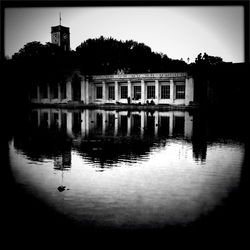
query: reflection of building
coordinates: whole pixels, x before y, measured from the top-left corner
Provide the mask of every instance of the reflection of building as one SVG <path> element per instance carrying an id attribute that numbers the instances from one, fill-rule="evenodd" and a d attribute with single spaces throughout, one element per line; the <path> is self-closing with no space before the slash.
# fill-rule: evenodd
<path id="1" fill-rule="evenodd" d="M 29 128 L 27 134 L 21 133 L 22 135 L 15 137 L 15 142 L 18 147 L 32 157 L 31 152 L 36 151 L 36 158 L 42 158 L 54 159 L 54 168 L 60 170 L 65 170 L 71 167 L 71 149 L 77 150 L 83 156 L 93 162 L 98 162 L 102 165 L 106 164 L 111 165 L 116 163 L 122 158 L 129 162 L 135 161 L 139 158 L 144 157 L 150 152 L 152 147 L 161 147 L 165 145 L 167 141 L 172 139 L 193 141 L 193 116 L 187 111 L 126 111 L 94 109 L 83 109 L 85 110 L 73 109 L 38 108 L 32 110 L 29 116 Z M 25 150 L 26 147 L 33 150 Z"/>
<path id="2" fill-rule="evenodd" d="M 80 137 L 85 138 L 95 136 L 115 137 L 118 136 L 138 136 L 143 137 L 150 136 L 183 137 L 181 138 L 191 139 L 193 131 L 193 125 L 192 116 L 190 116 L 189 112 L 179 111 L 165 111 L 167 112 L 159 111 L 150 112 L 142 111 L 124 111 L 90 110 L 85 110 L 81 111 L 79 110 L 51 109 L 34 109 L 32 115 L 33 123 L 37 122 L 38 126 L 63 130 L 67 132 L 70 137 Z"/>
<path id="3" fill-rule="evenodd" d="M 152 101 L 156 104 L 188 105 L 193 102 L 194 88 L 193 78 L 186 73 L 165 73 L 143 74 L 104 75 L 97 75 L 89 77 L 82 76 L 79 72 L 75 72 L 72 77 L 69 77 L 66 82 L 62 82 L 55 84 L 46 83 L 34 85 L 30 97 L 32 103 L 52 104 L 61 103 L 68 103 L 72 102 L 81 104 L 129 104 L 146 104 Z"/>

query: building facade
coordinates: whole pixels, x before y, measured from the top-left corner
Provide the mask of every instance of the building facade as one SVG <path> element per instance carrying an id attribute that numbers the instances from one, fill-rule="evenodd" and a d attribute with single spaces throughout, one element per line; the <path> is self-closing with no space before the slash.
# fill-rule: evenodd
<path id="1" fill-rule="evenodd" d="M 183 105 L 187 106 L 194 101 L 194 83 L 193 78 L 184 72 L 172 73 L 159 73 L 137 74 L 102 75 L 84 76 L 77 72 L 76 72 L 71 76 L 66 81 L 54 84 L 47 83 L 39 84 L 34 84 L 30 99 L 32 103 L 51 104 L 69 103 L 90 104 L 154 104 Z"/>

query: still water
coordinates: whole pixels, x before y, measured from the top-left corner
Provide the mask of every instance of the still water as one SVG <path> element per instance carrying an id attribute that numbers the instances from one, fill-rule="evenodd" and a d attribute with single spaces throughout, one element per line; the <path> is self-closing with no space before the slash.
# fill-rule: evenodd
<path id="1" fill-rule="evenodd" d="M 170 225 L 187 225 L 210 213 L 224 202 L 239 185 L 241 177 L 241 171 L 244 158 L 244 143 L 235 135 L 224 133 L 225 129 L 219 121 L 205 121 L 196 114 L 182 111 L 151 112 L 139 111 L 72 110 L 62 109 L 32 109 L 15 131 L 10 143 L 9 152 L 12 172 L 17 183 L 30 193 L 59 213 L 82 225 L 88 224 L 100 228 L 162 228 Z"/>

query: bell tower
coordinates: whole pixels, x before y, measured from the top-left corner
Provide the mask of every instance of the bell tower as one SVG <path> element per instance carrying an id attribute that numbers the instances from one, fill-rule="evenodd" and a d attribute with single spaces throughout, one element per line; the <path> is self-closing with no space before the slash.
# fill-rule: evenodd
<path id="1" fill-rule="evenodd" d="M 52 26 L 51 29 L 51 41 L 53 44 L 57 44 L 59 47 L 63 48 L 64 51 L 69 51 L 70 49 L 70 36 L 69 27 L 65 27 L 61 25 L 61 14 L 60 12 L 59 21 L 59 25 L 57 26 Z"/>

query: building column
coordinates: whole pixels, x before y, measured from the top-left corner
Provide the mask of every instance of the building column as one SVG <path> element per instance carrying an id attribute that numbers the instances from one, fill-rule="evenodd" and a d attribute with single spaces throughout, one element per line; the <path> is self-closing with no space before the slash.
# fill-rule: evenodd
<path id="1" fill-rule="evenodd" d="M 127 123 L 127 135 L 130 136 L 131 134 L 131 116 L 128 116 Z"/>
<path id="2" fill-rule="evenodd" d="M 141 138 L 145 137 L 144 136 L 145 126 L 145 113 L 143 110 L 141 113 Z"/>
<path id="3" fill-rule="evenodd" d="M 61 129 L 62 121 L 62 112 L 63 111 L 59 110 L 58 115 L 58 128 Z"/>
<path id="4" fill-rule="evenodd" d="M 141 80 L 141 103 L 144 104 L 145 102 L 145 84 L 144 80 Z"/>
<path id="5" fill-rule="evenodd" d="M 48 112 L 48 128 L 52 127 L 51 126 L 51 109 L 49 109 Z"/>
<path id="6" fill-rule="evenodd" d="M 103 103 L 105 103 L 107 99 L 106 94 L 106 85 L 105 81 L 102 81 L 102 91 L 103 99 Z"/>
<path id="7" fill-rule="evenodd" d="M 89 109 L 86 109 L 85 112 L 85 130 L 86 128 L 85 133 L 87 137 L 89 134 Z"/>
<path id="8" fill-rule="evenodd" d="M 86 97 L 85 88 L 85 84 L 84 77 L 82 77 L 81 80 L 81 101 L 85 103 L 85 95 Z"/>
<path id="9" fill-rule="evenodd" d="M 174 95 L 174 82 L 172 78 L 170 81 L 170 103 L 174 104 L 172 103 L 174 103 L 174 98 L 175 100 Z"/>
<path id="10" fill-rule="evenodd" d="M 118 81 L 115 81 L 115 101 L 118 102 L 119 101 L 119 97 L 118 86 Z"/>
<path id="11" fill-rule="evenodd" d="M 102 134 L 104 137 L 106 130 L 107 121 L 106 118 L 107 120 L 106 116 L 106 112 L 107 111 L 103 110 L 102 115 L 103 118 L 102 123 L 103 124 L 102 127 Z"/>
<path id="12" fill-rule="evenodd" d="M 159 120 L 159 112 L 157 111 L 156 110 L 154 114 L 155 118 L 155 136 L 158 136 Z"/>
<path id="13" fill-rule="evenodd" d="M 72 112 L 69 112 L 68 110 L 67 115 L 67 132 L 69 136 L 72 136 Z"/>
<path id="14" fill-rule="evenodd" d="M 69 80 L 66 84 L 66 97 L 68 101 L 72 101 L 72 86 L 70 81 Z"/>
<path id="15" fill-rule="evenodd" d="M 37 111 L 38 115 L 38 125 L 37 123 L 38 127 L 40 127 L 41 121 L 41 109 L 38 109 L 38 113 Z"/>
<path id="16" fill-rule="evenodd" d="M 189 112 L 185 112 L 184 128 L 184 132 L 185 138 L 191 139 L 193 134 L 193 116 L 190 116 Z"/>
<path id="17" fill-rule="evenodd" d="M 85 91 L 86 95 L 86 100 L 85 98 L 86 104 L 89 104 L 89 81 L 90 80 L 86 79 L 86 89 L 85 87 L 86 93 Z"/>
<path id="18" fill-rule="evenodd" d="M 172 112 L 170 112 L 169 121 L 169 136 L 172 136 L 173 134 L 173 127 L 174 123 L 173 125 L 174 122 L 174 118 L 173 120 L 174 116 L 174 113 Z"/>
<path id="19" fill-rule="evenodd" d="M 118 134 L 118 112 L 115 112 L 115 121 L 114 134 L 116 137 Z"/>
<path id="20" fill-rule="evenodd" d="M 48 95 L 47 95 L 50 102 L 51 98 L 50 85 L 49 83 L 47 86 L 47 91 Z"/>
<path id="21" fill-rule="evenodd" d="M 38 83 L 37 88 L 37 101 L 41 102 L 40 101 L 40 87 Z"/>
<path id="22" fill-rule="evenodd" d="M 156 104 L 160 103 L 159 102 L 159 81 L 157 80 L 155 80 L 155 94 Z"/>
<path id="23" fill-rule="evenodd" d="M 132 91 L 131 87 L 132 87 L 131 83 L 128 79 L 128 96 L 130 99 L 130 104 L 132 101 Z"/>
<path id="24" fill-rule="evenodd" d="M 81 113 L 81 133 L 83 137 L 84 139 L 86 135 L 86 112 L 84 109 Z"/>
<path id="25" fill-rule="evenodd" d="M 191 78 L 186 78 L 185 83 L 185 105 L 189 105 L 190 102 L 194 101 L 194 85 L 193 78 L 189 77 Z"/>
<path id="26" fill-rule="evenodd" d="M 61 101 L 61 86 L 59 82 L 58 85 L 58 100 Z"/>

